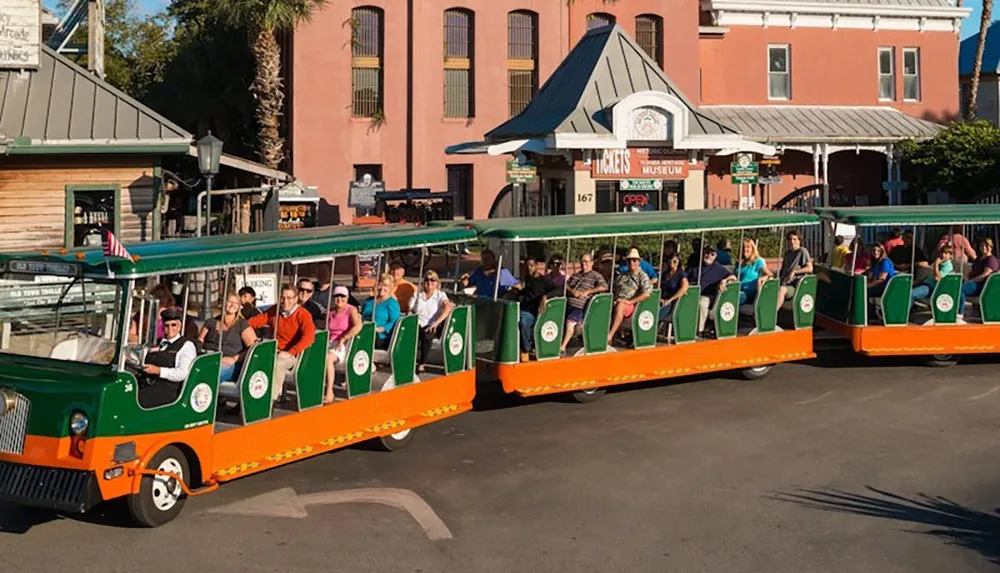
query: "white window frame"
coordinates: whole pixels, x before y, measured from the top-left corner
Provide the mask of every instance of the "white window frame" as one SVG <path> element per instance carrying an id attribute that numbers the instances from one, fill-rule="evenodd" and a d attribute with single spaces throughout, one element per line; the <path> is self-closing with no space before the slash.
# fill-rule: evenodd
<path id="1" fill-rule="evenodd" d="M 768 83 L 768 99 L 775 101 L 788 101 L 792 99 L 791 62 L 790 44 L 769 44 L 767 48 L 766 67 Z M 770 65 L 771 59 L 770 54 L 773 49 L 783 49 L 785 52 L 785 57 L 786 69 L 783 73 L 787 80 L 787 93 L 783 96 L 774 96 L 772 90 L 772 74 L 782 74 L 782 72 L 772 72 Z"/>
<path id="2" fill-rule="evenodd" d="M 879 46 L 877 52 L 877 67 L 878 89 L 878 100 L 882 102 L 890 102 L 896 100 L 896 80 L 895 57 L 895 48 L 891 47 Z M 890 69 L 888 73 L 883 73 L 881 66 L 882 56 L 884 52 L 888 52 L 890 56 L 889 61 L 890 65 Z M 882 91 L 882 80 L 886 77 L 891 78 L 891 89 L 888 97 L 883 96 Z"/>
<path id="3" fill-rule="evenodd" d="M 922 95 L 920 49 L 916 46 L 902 49 L 903 57 L 902 67 L 903 85 L 903 101 L 908 102 L 920 102 Z M 908 98 L 907 95 L 906 83 L 908 78 L 912 78 L 916 85 L 916 98 Z M 906 59 L 908 54 L 912 54 L 915 59 L 915 74 L 906 74 Z"/>

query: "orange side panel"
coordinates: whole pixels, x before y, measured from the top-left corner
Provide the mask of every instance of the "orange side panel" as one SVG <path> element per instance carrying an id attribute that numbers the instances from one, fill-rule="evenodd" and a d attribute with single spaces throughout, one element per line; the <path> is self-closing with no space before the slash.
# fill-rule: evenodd
<path id="1" fill-rule="evenodd" d="M 811 328 L 723 340 L 701 341 L 694 343 L 542 361 L 497 365 L 497 374 L 506 392 L 528 396 L 549 394 L 711 372 L 731 370 L 810 358 L 814 357 Z"/>
<path id="2" fill-rule="evenodd" d="M 294 414 L 287 415 L 219 433 L 214 436 L 212 472 L 218 481 L 227 481 L 253 473 L 359 442 L 423 425 L 470 410 L 475 393 L 475 371 L 462 373 L 396 388 L 389 391 L 344 401 Z"/>
<path id="3" fill-rule="evenodd" d="M 980 354 L 1000 352 L 1000 325 L 967 324 L 962 325 L 909 326 L 897 327 L 871 326 L 861 329 L 861 353 L 876 356 L 928 355 L 947 354 Z"/>
<path id="4" fill-rule="evenodd" d="M 826 330 L 837 333 L 844 338 L 850 340 L 853 348 L 857 352 L 862 352 L 862 343 L 861 334 L 865 327 L 858 327 L 849 325 L 826 318 L 821 315 L 816 315 L 816 324 Z"/>

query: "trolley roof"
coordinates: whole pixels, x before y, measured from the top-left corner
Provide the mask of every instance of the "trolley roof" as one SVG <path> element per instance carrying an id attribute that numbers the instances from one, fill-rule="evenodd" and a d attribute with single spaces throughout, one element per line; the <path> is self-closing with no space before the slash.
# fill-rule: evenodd
<path id="1" fill-rule="evenodd" d="M 232 266 L 273 263 L 289 261 L 300 262 L 329 259 L 334 256 L 376 251 L 415 248 L 468 241 L 475 238 L 475 232 L 467 226 L 433 227 L 419 227 L 411 225 L 375 225 L 369 226 L 320 227 L 309 229 L 275 231 L 236 235 L 227 235 L 131 244 L 126 246 L 134 260 L 119 258 L 109 259 L 107 266 L 101 249 L 91 249 L 60 254 L 28 253 L 0 254 L 0 270 L 11 270 L 16 265 L 22 267 L 24 262 L 38 263 L 49 268 L 38 272 L 52 274 L 82 274 L 88 276 L 128 278 L 175 272 L 202 270 Z M 60 269 L 74 269 L 64 273 Z"/>
<path id="2" fill-rule="evenodd" d="M 513 241 L 526 241 L 552 239 L 594 238 L 598 237 L 652 235 L 667 233 L 692 233 L 708 231 L 795 226 L 817 224 L 819 220 L 816 215 L 809 213 L 792 213 L 763 210 L 710 210 L 641 212 L 637 213 L 617 213 L 480 220 L 468 222 L 482 237 Z"/>
<path id="3" fill-rule="evenodd" d="M 987 224 L 1000 223 L 1000 204 L 949 204 L 945 205 L 882 206 L 876 207 L 841 207 L 819 208 L 815 210 L 821 218 L 847 224 L 862 226 L 887 225 L 909 226 L 914 225 Z"/>

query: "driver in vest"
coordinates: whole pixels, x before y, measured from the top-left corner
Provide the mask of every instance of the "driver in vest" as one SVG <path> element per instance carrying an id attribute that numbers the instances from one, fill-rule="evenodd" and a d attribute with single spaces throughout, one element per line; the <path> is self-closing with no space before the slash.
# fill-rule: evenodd
<path id="1" fill-rule="evenodd" d="M 139 396 L 140 404 L 147 409 L 172 403 L 176 400 L 197 356 L 196 348 L 192 341 L 181 336 L 183 321 L 182 310 L 175 308 L 167 308 L 161 312 L 161 319 L 164 330 L 164 335 L 158 348 L 151 348 L 146 357 L 144 371 L 152 383 L 140 389 Z"/>

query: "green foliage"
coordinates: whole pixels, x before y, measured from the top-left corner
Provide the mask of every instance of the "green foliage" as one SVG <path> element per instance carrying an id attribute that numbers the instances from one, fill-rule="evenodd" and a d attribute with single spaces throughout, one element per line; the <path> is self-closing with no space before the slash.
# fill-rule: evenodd
<path id="1" fill-rule="evenodd" d="M 1000 129 L 985 121 L 954 123 L 932 139 L 921 142 L 905 141 L 899 145 L 906 171 L 906 178 L 910 183 L 910 192 L 922 195 L 937 190 L 947 191 L 954 202 L 968 200 L 1000 186 Z"/>
<path id="2" fill-rule="evenodd" d="M 215 0 L 216 7 L 221 17 L 231 25 L 248 29 L 256 29 L 260 28 L 278 31 L 291 31 L 300 23 L 309 21 L 315 12 L 325 7 L 328 0 Z"/>

